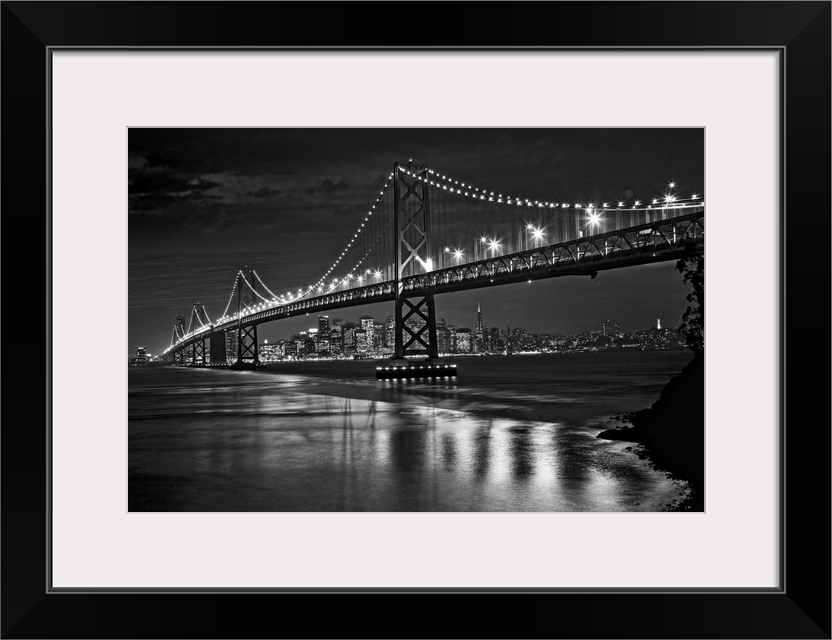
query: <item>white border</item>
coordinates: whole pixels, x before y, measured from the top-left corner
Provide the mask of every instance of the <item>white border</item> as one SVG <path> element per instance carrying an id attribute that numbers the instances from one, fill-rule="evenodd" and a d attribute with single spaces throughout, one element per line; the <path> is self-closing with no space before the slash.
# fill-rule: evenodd
<path id="1" fill-rule="evenodd" d="M 55 52 L 53 62 L 53 435 L 53 578 L 55 587 L 386 587 L 773 587 L 778 585 L 778 61 L 776 53 L 467 52 L 385 53 L 284 52 L 214 53 L 134 52 Z M 708 221 L 706 514 L 128 514 L 126 510 L 126 270 L 126 126 L 574 126 L 705 126 Z M 432 93 L 443 100 L 405 100 L 391 88 L 389 102 L 367 101 L 392 74 L 430 79 Z M 79 337 L 90 334 L 90 318 L 107 318 L 95 324 L 96 358 L 77 359 Z M 737 244 L 755 249 L 754 264 L 737 258 Z M 519 89 L 540 99 L 520 99 L 503 87 Z"/>

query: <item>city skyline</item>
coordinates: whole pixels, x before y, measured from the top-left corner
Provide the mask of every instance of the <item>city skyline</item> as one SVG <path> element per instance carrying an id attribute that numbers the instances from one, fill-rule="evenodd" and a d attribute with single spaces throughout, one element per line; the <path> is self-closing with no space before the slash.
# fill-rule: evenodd
<path id="1" fill-rule="evenodd" d="M 245 264 L 255 267 L 271 287 L 281 290 L 313 280 L 323 272 L 365 207 L 394 161 L 413 158 L 456 174 L 532 195 L 593 198 L 648 196 L 659 193 L 667 181 L 676 180 L 684 191 L 703 191 L 703 135 L 700 129 L 630 129 L 576 130 L 567 129 L 411 130 L 403 129 L 317 130 L 130 129 L 129 256 L 129 349 L 145 346 L 154 353 L 168 346 L 171 326 L 177 314 L 188 314 L 193 303 L 200 301 L 214 318 L 223 311 L 235 272 Z M 487 301 L 495 326 L 509 321 L 536 331 L 572 332 L 613 315 L 636 327 L 653 317 L 681 318 L 687 292 L 671 262 L 599 273 L 597 278 L 566 277 L 442 295 L 436 297 L 437 314 L 459 324 L 473 300 Z M 305 323 L 302 316 L 260 326 L 263 340 L 299 330 Z M 360 307 L 377 317 L 392 313 L 392 302 Z M 509 156 L 511 164 L 498 161 Z"/>
<path id="2" fill-rule="evenodd" d="M 494 355 L 507 351 L 522 352 L 522 338 L 528 338 L 537 349 L 541 343 L 551 339 L 544 347 L 545 352 L 592 350 L 572 347 L 603 337 L 629 339 L 630 343 L 622 345 L 620 341 L 610 340 L 606 347 L 687 348 L 684 337 L 679 331 L 681 323 L 665 323 L 663 329 L 661 318 L 657 318 L 652 326 L 625 329 L 617 321 L 606 319 L 598 326 L 571 333 L 562 333 L 551 331 L 527 331 L 525 327 L 508 323 L 504 326 L 490 325 L 482 320 L 481 306 L 478 301 L 475 328 L 449 322 L 443 317 L 437 317 L 440 349 L 443 356 L 486 354 Z M 311 340 L 315 345 L 302 353 L 293 349 L 290 356 L 305 359 L 312 357 L 353 357 L 386 358 L 391 356 L 394 337 L 394 315 L 387 315 L 380 319 L 368 314 L 352 319 L 345 314 L 337 315 L 319 314 L 316 321 L 317 326 L 309 326 L 294 333 L 276 338 L 263 338 L 259 348 L 260 359 L 265 362 L 285 359 L 286 353 L 282 350 L 279 357 L 265 357 L 279 355 L 275 348 L 290 343 Z M 161 356 L 148 352 L 146 347 L 140 346 L 129 354 L 131 364 L 143 364 Z M 236 359 L 236 331 L 226 333 L 227 356 L 229 365 Z M 375 333 L 375 349 L 371 338 L 360 344 L 361 339 L 352 337 L 347 340 L 341 331 L 345 328 L 354 329 L 356 336 Z M 519 340 L 511 350 L 493 341 L 512 337 Z M 465 346 L 460 347 L 456 340 L 462 331 L 467 335 Z M 661 335 L 660 344 L 649 336 Z M 187 319 L 180 315 L 176 321 L 186 323 Z M 340 333 L 336 340 L 334 331 L 337 327 Z"/>

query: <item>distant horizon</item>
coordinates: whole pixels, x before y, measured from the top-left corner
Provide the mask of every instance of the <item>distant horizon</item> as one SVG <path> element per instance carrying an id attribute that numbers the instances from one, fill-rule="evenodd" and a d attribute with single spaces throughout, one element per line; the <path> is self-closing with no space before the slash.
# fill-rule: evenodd
<path id="1" fill-rule="evenodd" d="M 603 330 L 603 324 L 593 328 L 582 329 L 574 332 L 567 333 L 552 331 L 530 331 L 521 325 L 511 325 L 511 330 L 522 329 L 529 335 L 548 335 L 562 337 L 568 337 Z M 619 322 L 609 319 L 610 325 L 618 325 L 623 333 L 631 333 L 649 330 L 653 328 L 658 328 L 658 321 L 647 327 L 624 329 Z M 320 314 L 315 318 L 325 317 L 329 319 L 331 328 L 333 320 L 342 320 L 359 328 L 361 323 L 346 317 Z M 471 326 L 451 323 L 445 319 L 447 327 L 452 327 L 456 330 L 467 330 L 475 333 L 476 322 Z M 490 324 L 483 321 L 483 331 L 495 327 L 499 328 L 501 332 L 506 331 L 506 326 Z M 303 331 L 319 332 L 319 327 L 311 326 L 291 334 L 290 338 L 296 336 Z M 681 320 L 675 324 L 665 324 L 659 329 L 677 329 L 682 325 Z M 286 337 L 276 338 L 264 338 L 262 343 L 290 340 Z M 376 322 L 385 322 L 388 316 L 369 316 Z M 438 315 L 437 320 L 444 317 Z"/>
<path id="2" fill-rule="evenodd" d="M 550 335 L 554 337 L 570 337 L 602 330 L 602 324 L 594 328 L 586 328 L 571 332 L 539 331 L 529 331 L 523 325 L 511 326 L 512 330 L 519 328 L 524 329 L 528 335 Z M 277 337 L 261 338 L 259 342 L 263 344 L 289 341 L 293 337 L 299 335 L 302 331 L 319 330 L 317 326 L 310 326 L 293 333 L 288 337 Z M 623 333 L 628 334 L 657 328 L 656 322 L 649 326 L 625 329 L 620 323 L 612 319 L 608 319 L 611 325 L 618 325 Z M 340 319 L 360 327 L 360 322 L 355 322 L 349 318 L 322 313 L 314 317 L 329 317 L 331 327 L 332 321 Z M 656 320 L 662 320 L 662 330 L 671 329 L 678 330 L 682 323 L 681 319 L 675 323 L 664 323 L 663 319 L 657 317 Z M 145 349 L 151 357 L 161 355 L 163 349 L 157 352 L 149 351 L 144 345 L 139 345 L 128 353 L 132 357 L 138 349 Z M 476 322 L 471 326 L 454 324 L 446 321 L 448 327 L 453 326 L 456 330 L 465 329 L 475 333 Z M 501 332 L 505 330 L 505 326 L 491 325 L 484 321 L 483 326 L 484 331 L 492 327 L 498 327 Z M 386 316 L 372 316 L 374 322 L 386 320 Z"/>

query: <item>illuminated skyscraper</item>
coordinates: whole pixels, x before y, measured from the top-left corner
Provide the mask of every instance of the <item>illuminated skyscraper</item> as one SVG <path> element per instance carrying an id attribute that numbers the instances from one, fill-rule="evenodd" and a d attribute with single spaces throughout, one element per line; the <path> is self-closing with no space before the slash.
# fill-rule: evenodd
<path id="1" fill-rule="evenodd" d="M 467 353 L 471 353 L 473 345 L 471 343 L 471 331 L 467 328 L 459 328 L 456 330 L 457 346 L 457 352 L 461 354 Z"/>
<path id="2" fill-rule="evenodd" d="M 387 316 L 385 324 L 386 326 L 385 330 L 386 334 L 386 346 L 394 349 L 395 343 L 395 316 L 390 315 Z"/>
<path id="3" fill-rule="evenodd" d="M 225 333 L 226 349 L 226 363 L 234 363 L 237 359 L 237 329 L 228 331 Z"/>
<path id="4" fill-rule="evenodd" d="M 482 318 L 480 302 L 478 300 L 477 311 L 477 318 L 475 334 L 474 351 L 476 353 L 483 351 L 483 333 Z"/>
<path id="5" fill-rule="evenodd" d="M 316 344 L 318 353 L 322 355 L 330 355 L 330 333 L 329 316 L 321 315 L 318 319 L 318 331 L 316 337 Z"/>

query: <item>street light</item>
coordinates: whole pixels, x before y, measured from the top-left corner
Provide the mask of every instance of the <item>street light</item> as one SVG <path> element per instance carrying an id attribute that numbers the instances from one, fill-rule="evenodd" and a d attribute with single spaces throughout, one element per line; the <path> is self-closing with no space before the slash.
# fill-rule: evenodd
<path id="1" fill-rule="evenodd" d="M 533 240 L 541 240 L 543 236 L 543 232 L 541 228 L 537 228 L 530 224 L 527 227 L 528 230 L 532 232 L 532 236 Z"/>

